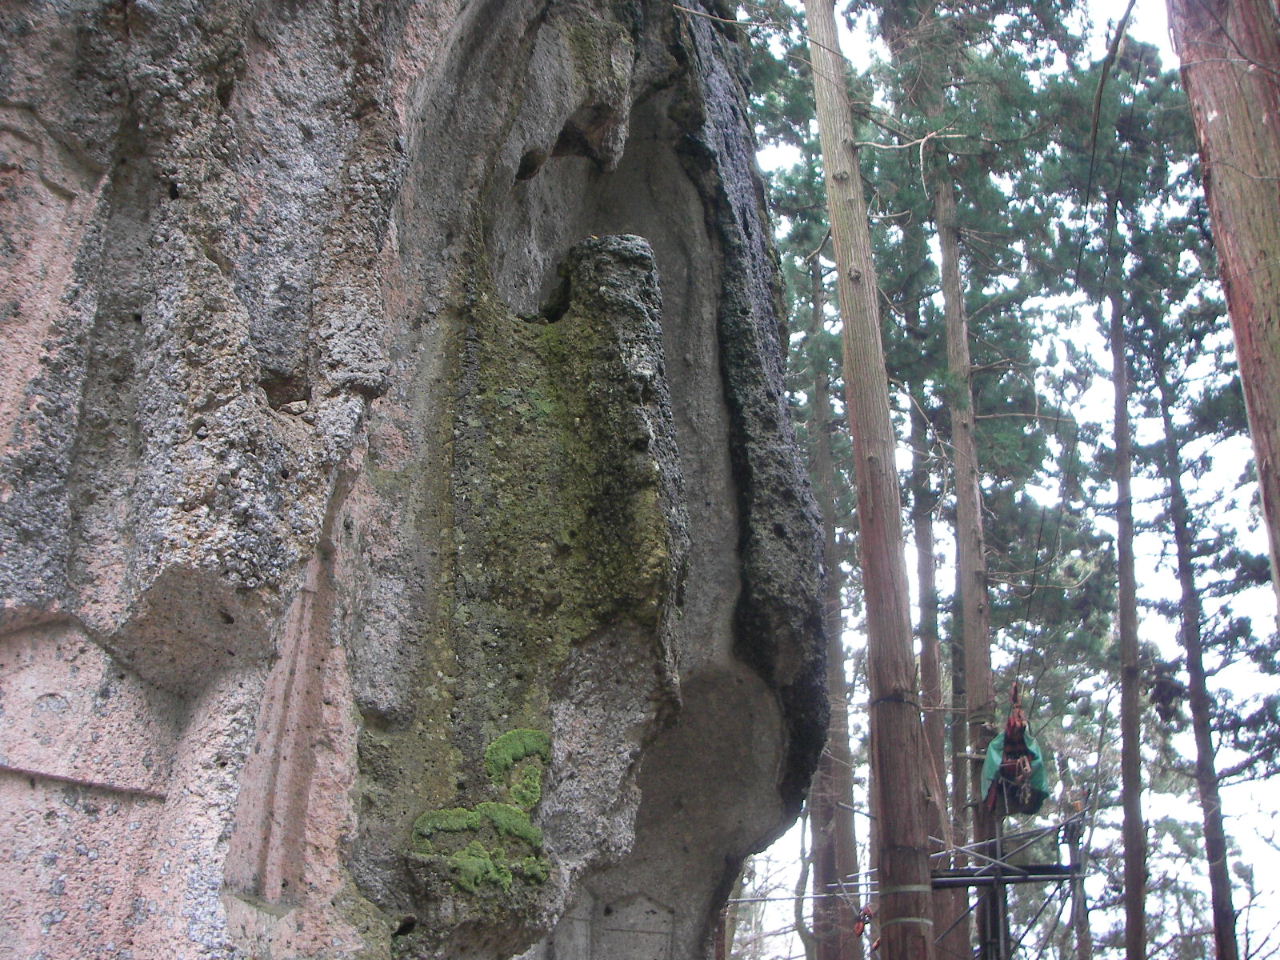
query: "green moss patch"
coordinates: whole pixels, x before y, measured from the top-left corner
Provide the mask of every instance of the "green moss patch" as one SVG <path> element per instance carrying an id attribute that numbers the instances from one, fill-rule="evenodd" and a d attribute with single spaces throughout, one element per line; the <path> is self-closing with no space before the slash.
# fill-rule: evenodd
<path id="1" fill-rule="evenodd" d="M 678 464 L 661 361 L 660 299 L 648 246 L 635 238 L 600 238 L 577 245 L 564 266 L 564 302 L 532 319 L 516 316 L 495 289 L 480 236 L 455 304 L 463 342 L 454 392 L 450 463 L 452 538 L 446 567 L 452 585 L 439 610 L 452 706 L 450 741 L 457 751 L 452 793 L 425 795 L 408 844 L 413 869 L 431 898 L 462 894 L 476 912 L 532 910 L 551 869 L 534 817 L 552 756 L 548 725 L 554 688 L 573 649 L 621 623 L 652 635 L 656 656 L 665 656 L 664 623 L 684 554 Z"/>
<path id="2" fill-rule="evenodd" d="M 543 763 L 550 763 L 550 739 L 548 734 L 542 731 L 533 729 L 515 729 L 501 735 L 485 749 L 485 765 L 487 773 L 495 785 L 501 785 L 502 778 L 521 761 L 530 757 L 540 757 Z"/>
<path id="3" fill-rule="evenodd" d="M 526 810 L 531 809 L 540 802 L 542 790 L 542 771 L 535 765 L 525 765 L 513 779 L 509 791 L 511 797 L 517 806 Z"/>
<path id="4" fill-rule="evenodd" d="M 543 834 L 530 815 L 541 796 L 543 765 L 550 758 L 550 740 L 546 732 L 517 728 L 492 741 L 485 753 L 485 767 L 495 788 L 517 799 L 517 803 L 483 801 L 472 807 L 443 808 L 422 813 L 414 823 L 411 851 L 422 859 L 444 869 L 454 886 L 473 895 L 487 888 L 508 891 L 517 878 L 540 884 L 547 880 L 551 866 L 542 854 Z M 505 782 L 514 771 L 512 783 Z"/>
<path id="5" fill-rule="evenodd" d="M 415 835 L 429 837 L 437 833 L 455 833 L 478 830 L 482 825 L 482 819 L 476 810 L 458 807 L 426 812 L 414 824 Z"/>
<path id="6" fill-rule="evenodd" d="M 500 849 L 492 851 L 486 848 L 478 841 L 472 841 L 467 847 L 450 857 L 449 862 L 455 883 L 461 888 L 476 894 L 482 885 L 498 886 L 505 891 L 510 889 L 513 879 L 512 872 Z"/>
<path id="7" fill-rule="evenodd" d="M 477 805 L 476 810 L 495 830 L 501 836 L 523 841 L 533 848 L 540 850 L 543 838 L 541 829 L 532 823 L 528 813 L 524 810 L 509 804 L 493 802 L 483 802 Z"/>
<path id="8" fill-rule="evenodd" d="M 657 633 L 678 565 L 667 506 L 677 500 L 672 482 L 677 457 L 661 399 L 659 297 L 647 246 L 619 238 L 584 241 L 566 260 L 563 304 L 538 323 L 515 315 L 495 288 L 479 237 L 458 305 L 465 327 L 465 349 L 457 391 L 453 440 L 455 544 L 451 634 L 457 658 L 459 696 L 482 731 L 500 720 L 507 731 L 489 744 L 482 757 L 489 780 L 503 780 L 501 800 L 529 809 L 540 799 L 540 779 L 524 767 L 548 762 L 547 722 L 551 685 L 572 650 L 611 625 L 626 621 Z M 475 749 L 474 727 L 459 744 Z"/>

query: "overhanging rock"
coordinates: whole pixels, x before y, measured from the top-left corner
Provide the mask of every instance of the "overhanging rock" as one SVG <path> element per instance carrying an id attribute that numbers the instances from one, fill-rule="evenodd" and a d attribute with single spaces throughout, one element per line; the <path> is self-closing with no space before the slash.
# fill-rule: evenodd
<path id="1" fill-rule="evenodd" d="M 0 835 L 0 928 L 25 952 L 61 957 L 702 957 L 736 866 L 794 817 L 824 736 L 816 522 L 790 433 L 783 392 L 778 283 L 743 104 L 736 27 L 653 2 L 87 3 L 7 6 L 0 30 L 0 180 L 6 187 L 5 333 L 0 400 Z"/>

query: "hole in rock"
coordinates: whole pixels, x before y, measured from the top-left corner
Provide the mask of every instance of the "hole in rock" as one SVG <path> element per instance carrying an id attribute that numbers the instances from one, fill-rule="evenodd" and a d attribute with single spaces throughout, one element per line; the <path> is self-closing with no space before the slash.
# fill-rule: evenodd
<path id="1" fill-rule="evenodd" d="M 548 323 L 555 323 L 562 319 L 569 307 L 571 298 L 571 291 L 568 279 L 563 277 L 539 312 L 539 318 Z"/>
<path id="2" fill-rule="evenodd" d="M 401 920 L 394 933 L 393 936 L 403 936 L 409 934 L 416 928 L 417 920 L 415 916 L 410 915 L 405 917 Z"/>
<path id="3" fill-rule="evenodd" d="M 520 160 L 515 177 L 517 181 L 529 180 L 537 174 L 547 159 L 546 151 L 540 148 L 533 148 L 524 153 Z"/>
<path id="4" fill-rule="evenodd" d="M 278 371 L 264 370 L 259 384 L 266 394 L 270 405 L 273 409 L 279 409 L 289 403 L 308 400 L 310 387 L 304 377 Z"/>

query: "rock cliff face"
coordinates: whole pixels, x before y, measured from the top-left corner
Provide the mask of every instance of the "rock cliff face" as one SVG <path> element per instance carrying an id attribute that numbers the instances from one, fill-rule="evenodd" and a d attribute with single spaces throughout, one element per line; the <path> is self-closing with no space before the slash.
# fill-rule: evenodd
<path id="1" fill-rule="evenodd" d="M 794 816 L 823 737 L 816 528 L 790 436 L 782 390 L 778 291 L 739 78 L 735 27 L 655 0 L 258 0 L 6 0 L 0 4 L 0 324 L 0 922 L 5 943 L 27 958 L 699 958 L 708 952 L 712 918 L 740 862 Z"/>

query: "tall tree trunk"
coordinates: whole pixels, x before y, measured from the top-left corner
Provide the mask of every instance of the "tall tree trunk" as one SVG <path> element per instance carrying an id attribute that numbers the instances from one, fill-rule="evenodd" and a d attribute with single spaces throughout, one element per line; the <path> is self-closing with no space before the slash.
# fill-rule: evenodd
<path id="1" fill-rule="evenodd" d="M 924 728 L 929 760 L 929 787 L 936 800 L 931 806 L 930 833 L 944 842 L 934 845 L 935 852 L 953 849 L 958 843 L 947 809 L 946 746 L 946 699 L 943 695 L 933 513 L 937 499 L 932 489 L 930 464 L 932 444 L 922 394 L 913 402 L 910 413 L 912 461 L 911 478 L 911 510 L 920 610 L 919 626 L 921 683 L 925 713 Z M 967 891 L 963 888 L 947 888 L 934 891 L 934 914 L 943 953 L 964 957 L 970 954 Z M 906 305 L 904 322 L 908 330 L 919 329 L 919 302 L 913 301 Z M 949 856 L 939 867 L 956 866 Z"/>
<path id="2" fill-rule="evenodd" d="M 814 796 L 817 789 L 817 775 L 811 788 L 810 801 L 800 818 L 801 835 L 800 870 L 795 882 L 793 902 L 793 917 L 796 935 L 800 939 L 804 952 L 805 960 L 818 960 L 817 939 L 814 929 L 805 922 L 805 911 L 806 891 L 809 887 L 810 872 L 814 859 L 813 853 L 804 849 L 803 833 L 806 826 L 812 828 L 814 821 L 812 815 L 814 807 Z M 815 899 L 814 904 L 814 918 L 816 923 L 817 915 Z"/>
<path id="3" fill-rule="evenodd" d="M 1121 666 L 1121 759 L 1126 927 L 1125 932 L 1126 960 L 1145 960 L 1145 904 L 1146 872 L 1145 828 L 1141 808 L 1140 685 L 1131 477 L 1131 429 L 1128 408 L 1128 376 L 1123 325 L 1124 311 L 1119 294 L 1110 294 L 1110 343 L 1113 363 L 1115 476 L 1117 490 L 1119 643 Z M 1114 202 L 1108 215 L 1114 218 Z"/>
<path id="4" fill-rule="evenodd" d="M 1155 366 L 1164 434 L 1165 470 L 1170 499 L 1170 513 L 1173 524 L 1180 592 L 1180 637 L 1187 661 L 1189 699 L 1196 752 L 1195 775 L 1202 813 L 1206 858 L 1208 865 L 1217 960 L 1238 960 L 1238 952 L 1231 884 L 1228 867 L 1227 846 L 1211 730 L 1211 702 L 1205 673 L 1201 627 L 1203 615 L 1192 559 L 1193 534 L 1187 501 L 1181 480 L 1183 466 L 1178 451 L 1178 441 L 1171 414 L 1175 398 L 1163 360 L 1157 360 Z"/>
<path id="5" fill-rule="evenodd" d="M 951 755 L 951 817 L 953 834 L 959 847 L 965 845 L 968 840 L 967 808 L 970 802 L 969 789 L 969 768 L 966 725 L 963 721 L 963 713 L 966 697 L 964 666 L 964 652 L 953 614 L 953 626 L 948 645 L 950 650 L 952 710 L 949 734 Z M 969 859 L 963 855 L 957 855 L 955 863 L 956 868 L 965 867 Z M 962 921 L 965 931 L 967 956 L 970 923 L 968 919 Z"/>
<path id="6" fill-rule="evenodd" d="M 980 478 L 975 439 L 976 425 L 972 394 L 972 373 L 966 315 L 960 269 L 958 217 L 954 188 L 945 156 L 934 156 L 929 177 L 934 199 L 934 213 L 939 239 L 949 375 L 948 407 L 952 432 L 953 468 L 956 501 L 957 575 L 965 667 L 966 715 L 969 750 L 974 758 L 984 757 L 995 728 L 995 701 L 990 652 L 990 611 L 981 502 Z M 992 841 L 996 833 L 996 814 L 974 793 L 972 842 Z M 978 911 L 980 939 L 985 944 L 1000 945 L 1002 918 L 992 908 Z M 982 759 L 974 759 L 969 773 L 974 788 L 981 784 Z M 943 115 L 939 97 L 931 99 L 925 114 L 937 120 Z M 999 898 L 991 895 L 983 901 L 988 907 L 995 908 Z"/>
<path id="7" fill-rule="evenodd" d="M 938 163 L 939 173 L 932 177 L 941 254 L 941 268 L 948 353 L 948 370 L 952 388 L 948 406 L 952 430 L 953 462 L 957 517 L 957 557 L 964 646 L 969 744 L 975 754 L 985 754 L 995 722 L 995 698 L 990 657 L 990 608 L 986 570 L 979 469 L 975 439 L 976 423 L 972 395 L 972 378 L 967 325 L 959 265 L 959 244 L 955 194 L 944 164 Z M 988 839 L 994 835 L 994 817 L 975 815 L 975 840 Z M 981 761 L 975 761 L 974 777 L 981 773 Z"/>
<path id="8" fill-rule="evenodd" d="M 1171 33 L 1182 64 L 1183 83 L 1189 97 L 1202 158 L 1213 232 L 1234 335 L 1260 481 L 1263 508 L 1270 540 L 1273 584 L 1280 599 L 1280 261 L 1275 254 L 1280 248 L 1280 33 L 1280 20 L 1270 0 L 1168 0 Z"/>
<path id="9" fill-rule="evenodd" d="M 958 617 L 964 664 L 965 714 L 969 755 L 982 757 L 994 731 L 995 703 L 990 654 L 990 616 L 978 462 L 975 440 L 976 425 L 972 395 L 972 373 L 960 262 L 957 205 L 952 174 L 944 152 L 930 150 L 922 175 L 928 180 L 938 238 L 948 360 L 947 404 L 952 430 L 952 463 L 956 502 L 957 580 Z M 927 4 L 923 11 L 907 0 L 884 0 L 881 27 L 895 59 L 911 77 L 905 104 L 920 109 L 935 128 L 944 124 L 946 62 L 933 62 L 931 47 L 939 45 L 936 38 L 920 41 L 924 22 L 936 15 Z M 963 795 L 963 802 L 954 806 L 955 814 L 962 818 L 966 809 L 972 808 L 972 842 L 990 841 L 995 835 L 995 814 L 984 806 L 982 798 Z M 1000 956 L 999 918 L 989 909 L 979 909 L 979 935 L 987 955 Z M 973 761 L 966 781 L 974 789 L 981 781 L 982 760 Z M 995 907 L 997 897 L 983 897 L 984 907 Z M 960 53 L 959 48 L 950 48 L 941 60 Z"/>
<path id="10" fill-rule="evenodd" d="M 1069 935 L 1074 941 L 1074 960 L 1092 960 L 1092 942 L 1083 872 L 1084 864 L 1082 853 L 1083 819 L 1072 822 L 1070 830 L 1064 830 L 1069 850 L 1069 862 L 1072 869 Z M 1071 815 L 1083 813 L 1088 799 L 1078 794 L 1074 777 L 1065 755 L 1060 753 L 1057 757 L 1057 767 Z"/>
<path id="11" fill-rule="evenodd" d="M 926 754 L 912 641 L 901 510 L 884 354 L 879 326 L 878 292 L 846 82 L 847 63 L 840 55 L 832 0 L 806 0 L 812 70 L 843 321 L 843 355 L 847 407 L 853 436 L 860 533 L 860 557 L 867 608 L 870 747 L 878 814 L 881 955 L 887 960 L 932 960 L 934 955 L 927 831 L 927 791 L 924 774 Z"/>
<path id="12" fill-rule="evenodd" d="M 827 746 L 821 757 L 811 791 L 811 823 L 813 842 L 813 926 L 816 960 L 862 960 L 862 940 L 854 932 L 857 910 L 845 892 L 847 879 L 858 873 L 853 818 L 853 760 L 851 750 L 843 636 L 842 577 L 837 550 L 835 504 L 836 482 L 830 435 L 833 424 L 827 371 L 815 364 L 811 429 L 814 446 L 814 485 L 824 530 L 824 558 L 827 571 L 823 610 L 827 645 L 827 684 L 831 708 Z M 816 256 L 811 264 L 812 335 L 822 331 L 825 297 L 820 264 Z"/>

